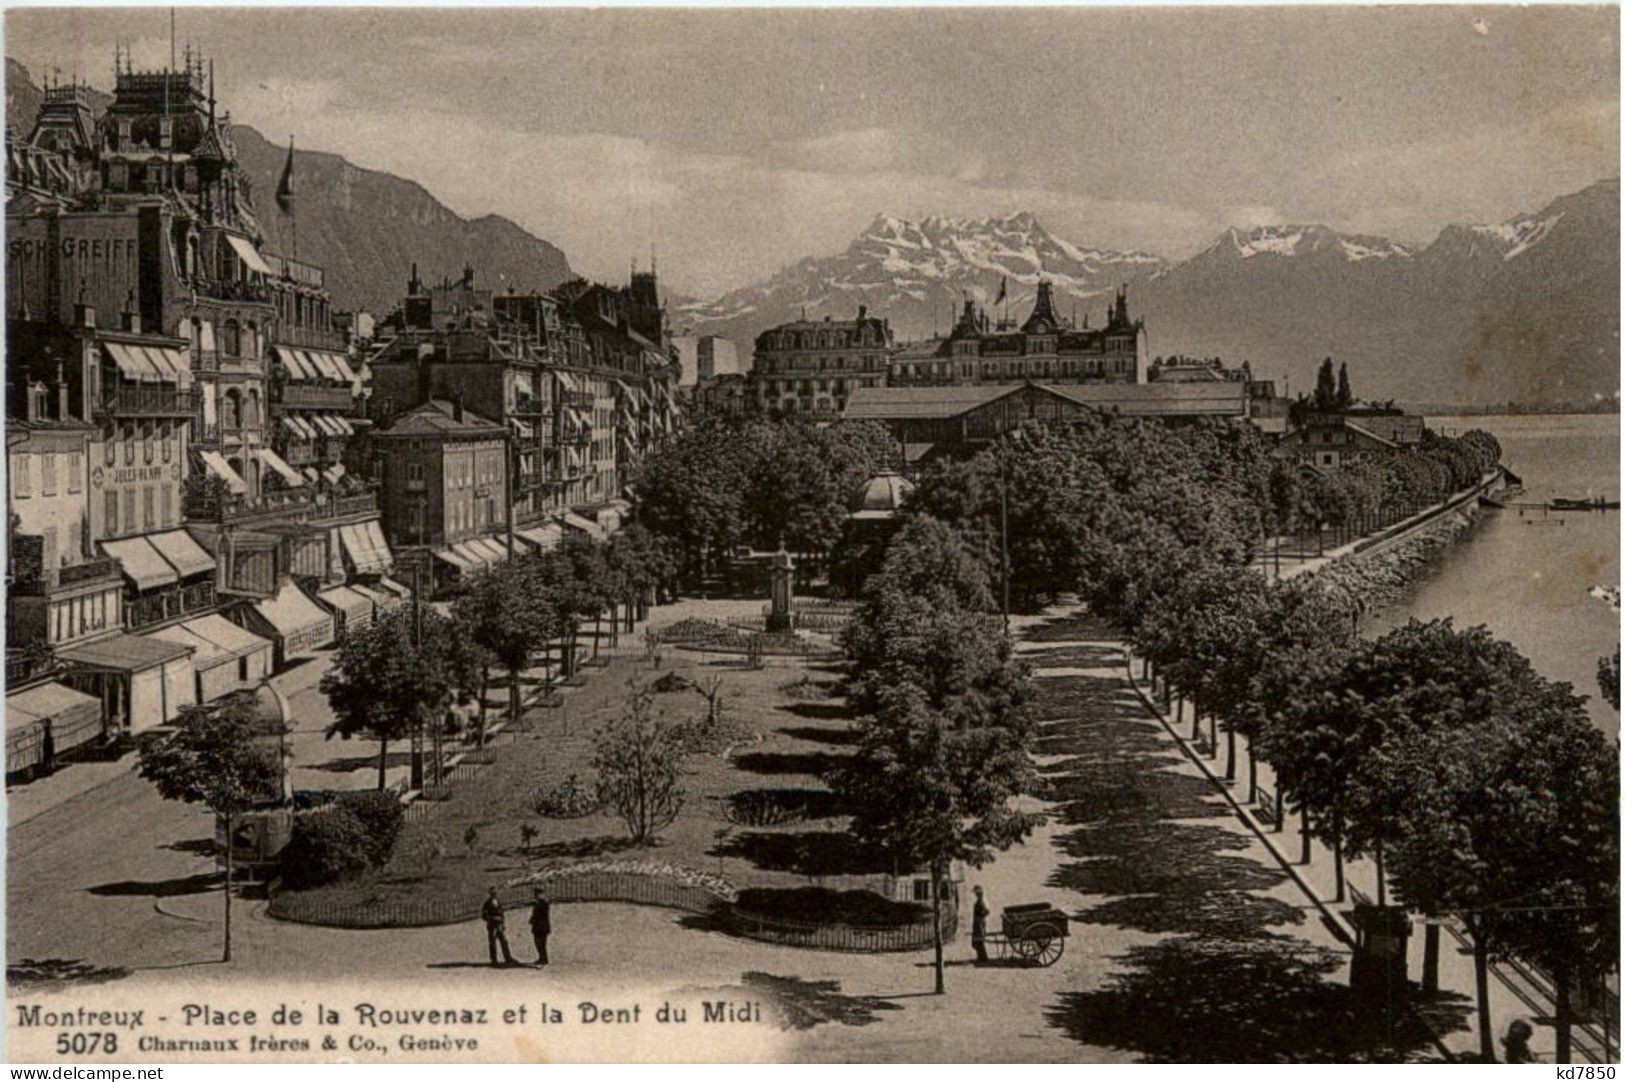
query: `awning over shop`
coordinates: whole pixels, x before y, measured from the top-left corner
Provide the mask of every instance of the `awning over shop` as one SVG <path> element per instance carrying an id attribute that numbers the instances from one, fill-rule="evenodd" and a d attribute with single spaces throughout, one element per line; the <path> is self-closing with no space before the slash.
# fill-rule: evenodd
<path id="1" fill-rule="evenodd" d="M 552 551 L 562 542 L 563 532 L 562 528 L 554 523 L 516 531 L 516 538 L 525 542 L 542 552 Z"/>
<path id="2" fill-rule="evenodd" d="M 452 549 L 444 549 L 434 551 L 435 558 L 440 560 L 462 573 L 468 573 L 478 570 L 482 565 L 472 561 L 465 555 Z"/>
<path id="3" fill-rule="evenodd" d="M 232 660 L 232 655 L 214 642 L 195 633 L 184 623 L 146 633 L 141 637 L 193 648 L 192 664 L 195 670 L 207 670 Z"/>
<path id="4" fill-rule="evenodd" d="M 412 595 L 411 589 L 385 575 L 377 581 L 377 587 L 390 593 L 405 601 L 411 600 Z"/>
<path id="5" fill-rule="evenodd" d="M 229 657 L 234 658 L 248 656 L 271 648 L 271 643 L 267 640 L 217 614 L 211 614 L 186 621 L 182 626 L 194 634 L 212 643 Z"/>
<path id="6" fill-rule="evenodd" d="M 253 609 L 276 630 L 282 641 L 284 660 L 310 654 L 331 642 L 334 636 L 332 618 L 318 606 L 291 581 L 285 583 L 274 597 L 254 603 Z"/>
<path id="7" fill-rule="evenodd" d="M 217 563 L 183 528 L 149 535 L 148 539 L 167 562 L 171 564 L 182 578 L 214 572 Z"/>
<path id="8" fill-rule="evenodd" d="M 351 382 L 353 378 L 347 359 L 340 354 L 319 350 L 307 350 L 305 356 L 324 378 L 347 383 Z"/>
<path id="9" fill-rule="evenodd" d="M 8 773 L 25 770 L 44 761 L 46 724 L 50 729 L 53 755 L 59 755 L 96 739 L 103 731 L 101 700 L 56 683 L 48 683 L 6 697 L 6 769 Z"/>
<path id="10" fill-rule="evenodd" d="M 190 653 L 190 648 L 149 638 L 121 633 L 97 641 L 59 648 L 56 653 L 61 659 L 89 668 L 124 673 L 143 672 Z"/>
<path id="11" fill-rule="evenodd" d="M 103 348 L 125 378 L 142 381 L 166 381 L 174 378 L 167 368 L 159 368 L 140 347 L 118 342 L 103 342 Z"/>
<path id="12" fill-rule="evenodd" d="M 248 492 L 248 486 L 243 479 L 218 452 L 203 450 L 198 453 L 206 468 L 225 483 L 230 491 L 237 494 L 242 494 Z"/>
<path id="13" fill-rule="evenodd" d="M 136 537 L 102 542 L 102 548 L 107 555 L 119 561 L 124 574 L 138 590 L 148 590 L 178 582 L 178 574 L 146 537 Z"/>
<path id="14" fill-rule="evenodd" d="M 572 511 L 566 511 L 561 514 L 560 518 L 563 523 L 578 530 L 599 541 L 603 541 L 607 539 L 606 531 L 598 524 Z"/>
<path id="15" fill-rule="evenodd" d="M 341 544 L 356 573 L 362 574 L 382 572 L 387 569 L 387 559 L 385 554 L 377 552 L 365 524 L 352 523 L 338 527 Z"/>
<path id="16" fill-rule="evenodd" d="M 590 420 L 586 414 L 579 409 L 572 407 L 566 407 L 564 411 L 567 418 L 574 424 L 580 427 L 591 428 Z"/>
<path id="17" fill-rule="evenodd" d="M 271 449 L 262 447 L 255 449 L 254 453 L 265 465 L 281 476 L 290 487 L 303 487 L 305 483 L 304 478 L 291 466 Z"/>
<path id="18" fill-rule="evenodd" d="M 351 583 L 348 588 L 370 600 L 379 615 L 393 611 L 405 603 L 401 598 L 385 590 L 367 585 L 363 583 Z"/>
<path id="19" fill-rule="evenodd" d="M 241 261 L 252 271 L 265 275 L 272 275 L 273 272 L 250 242 L 245 239 L 226 233 L 226 240 Z"/>
<path id="20" fill-rule="evenodd" d="M 505 561 L 508 557 L 505 537 L 501 540 L 487 537 L 470 539 L 469 543 L 485 554 L 488 563 L 493 564 Z"/>
<path id="21" fill-rule="evenodd" d="M 320 475 L 314 467 L 301 467 L 301 473 L 309 483 L 315 484 L 320 479 Z"/>
<path id="22" fill-rule="evenodd" d="M 276 346 L 274 351 L 287 370 L 291 380 L 302 382 L 320 378 L 319 374 L 313 369 L 300 351 L 289 347 L 281 346 Z"/>
<path id="23" fill-rule="evenodd" d="M 370 519 L 362 524 L 369 545 L 381 564 L 381 570 L 387 570 L 393 563 L 394 557 L 383 534 L 380 521 L 376 519 Z"/>
<path id="24" fill-rule="evenodd" d="M 318 597 L 329 605 L 343 612 L 345 616 L 347 631 L 358 629 L 370 623 L 373 617 L 373 604 L 371 599 L 346 586 L 336 586 L 319 592 Z"/>
<path id="25" fill-rule="evenodd" d="M 510 426 L 522 437 L 526 439 L 533 439 L 533 430 L 530 425 L 516 418 L 510 417 L 509 422 Z"/>
<path id="26" fill-rule="evenodd" d="M 561 370 L 555 370 L 555 375 L 562 389 L 567 392 L 580 393 L 582 389 L 580 381 L 571 373 Z"/>
<path id="27" fill-rule="evenodd" d="M 292 415 L 285 415 L 280 418 L 281 427 L 299 439 L 310 439 L 314 434 L 302 418 Z"/>
<path id="28" fill-rule="evenodd" d="M 464 541 L 452 545 L 452 551 L 473 569 L 480 570 L 490 566 L 494 561 L 489 552 L 483 549 L 469 541 Z"/>
<path id="29" fill-rule="evenodd" d="M 341 463 L 325 468 L 320 475 L 330 483 L 335 484 L 344 476 L 345 472 L 343 465 Z"/>
<path id="30" fill-rule="evenodd" d="M 353 435 L 355 430 L 348 418 L 340 414 L 331 414 L 330 418 L 337 428 L 338 434 L 349 435 Z"/>

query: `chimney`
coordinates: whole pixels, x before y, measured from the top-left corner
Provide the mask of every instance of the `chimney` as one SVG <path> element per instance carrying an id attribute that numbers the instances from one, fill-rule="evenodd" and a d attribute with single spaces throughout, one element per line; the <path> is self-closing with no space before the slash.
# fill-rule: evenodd
<path id="1" fill-rule="evenodd" d="M 121 312 L 121 330 L 131 333 L 141 333 L 141 319 L 135 308 L 135 296 L 133 288 L 128 293 L 124 308 Z"/>
<path id="2" fill-rule="evenodd" d="M 57 402 L 57 419 L 64 422 L 70 418 L 69 400 L 69 391 L 68 384 L 65 378 L 65 372 L 63 364 L 59 361 L 57 365 L 56 376 Z"/>
<path id="3" fill-rule="evenodd" d="M 95 308 L 88 304 L 87 286 L 83 278 L 73 312 L 73 319 L 76 326 L 91 328 L 95 327 Z"/>
<path id="4" fill-rule="evenodd" d="M 859 305 L 857 318 L 860 322 L 866 318 L 867 310 L 866 305 L 861 304 Z"/>
<path id="5" fill-rule="evenodd" d="M 463 392 L 459 390 L 455 396 L 453 403 L 453 414 L 454 420 L 461 424 L 464 420 L 464 399 Z"/>

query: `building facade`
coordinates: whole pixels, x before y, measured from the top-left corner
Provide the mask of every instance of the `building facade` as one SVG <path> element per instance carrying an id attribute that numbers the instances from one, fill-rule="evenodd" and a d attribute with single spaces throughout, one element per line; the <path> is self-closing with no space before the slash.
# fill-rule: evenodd
<path id="1" fill-rule="evenodd" d="M 751 376 L 758 408 L 769 414 L 811 416 L 832 419 L 840 414 L 854 390 L 886 385 L 888 361 L 895 344 L 888 320 L 870 316 L 865 306 L 860 306 L 854 320 L 795 321 L 763 331 L 756 339 Z"/>
<path id="2" fill-rule="evenodd" d="M 1125 289 L 1119 289 L 1102 327 L 1074 326 L 1055 312 L 1051 282 L 1039 282 L 1033 310 L 1019 326 L 995 322 L 973 301 L 967 300 L 957 321 L 947 337 L 905 346 L 891 359 L 889 381 L 890 386 L 1015 385 L 1030 380 L 1045 383 L 1146 382 L 1149 364 L 1145 323 L 1129 316 Z"/>

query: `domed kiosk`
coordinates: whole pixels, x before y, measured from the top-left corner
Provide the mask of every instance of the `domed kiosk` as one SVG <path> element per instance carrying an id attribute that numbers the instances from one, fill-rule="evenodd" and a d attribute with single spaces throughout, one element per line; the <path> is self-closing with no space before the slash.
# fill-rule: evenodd
<path id="1" fill-rule="evenodd" d="M 851 520 L 858 523 L 875 522 L 888 522 L 900 512 L 908 496 L 914 492 L 916 486 L 900 474 L 890 469 L 883 469 L 868 480 L 854 493 L 848 505 Z"/>

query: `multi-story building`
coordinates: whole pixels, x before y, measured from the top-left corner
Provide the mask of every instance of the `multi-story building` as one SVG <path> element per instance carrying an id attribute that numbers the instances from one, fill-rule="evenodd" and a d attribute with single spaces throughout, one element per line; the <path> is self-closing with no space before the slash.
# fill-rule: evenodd
<path id="1" fill-rule="evenodd" d="M 460 401 L 469 413 L 499 422 L 509 431 L 511 498 L 516 535 L 523 541 L 549 545 L 557 536 L 556 522 L 579 527 L 599 536 L 618 525 L 628 505 L 621 495 L 626 471 L 661 437 L 675 427 L 677 366 L 664 346 L 664 322 L 654 274 L 639 274 L 622 290 L 577 280 L 550 294 L 499 292 L 477 288 L 471 266 L 460 277 L 426 288 L 414 270 L 402 308 L 378 326 L 382 344 L 366 363 L 371 382 L 368 413 L 380 433 L 391 431 L 398 418 L 432 400 Z M 402 535 L 386 499 L 385 517 L 393 537 Z M 363 450 L 367 470 L 376 456 Z"/>
<path id="2" fill-rule="evenodd" d="M 800 415 L 833 418 L 843 410 L 851 393 L 859 387 L 877 387 L 886 385 L 889 358 L 895 344 L 888 320 L 869 316 L 866 306 L 860 306 L 854 320 L 797 321 L 775 327 L 757 335 L 751 376 L 760 410 L 771 414 Z"/>
<path id="3" fill-rule="evenodd" d="M 430 400 L 390 419 L 389 423 L 374 430 L 367 441 L 371 472 L 378 480 L 390 543 L 401 553 L 435 557 L 435 580 L 443 585 L 508 558 L 509 427 L 468 410 L 461 401 Z"/>
<path id="4" fill-rule="evenodd" d="M 721 377 L 743 374 L 736 346 L 732 340 L 718 336 L 687 333 L 673 336 L 672 343 L 680 369 L 679 385 L 686 390 Z"/>
<path id="5" fill-rule="evenodd" d="M 1102 328 L 1072 326 L 1055 312 L 1051 283 L 1039 282 L 1033 313 L 1018 327 L 993 323 L 986 312 L 969 299 L 948 336 L 904 347 L 891 359 L 889 386 L 1016 385 L 1030 380 L 1041 383 L 1146 382 L 1149 362 L 1144 321 L 1129 317 L 1125 290 L 1119 289 Z"/>
<path id="6" fill-rule="evenodd" d="M 25 381 L 50 384 L 60 367 L 70 416 L 99 430 L 86 467 L 90 540 L 123 571 L 122 639 L 70 646 L 58 655 L 93 677 L 109 712 L 131 730 L 170 717 L 191 684 L 166 670 L 154 702 L 149 680 L 129 667 L 147 654 L 182 652 L 221 669 L 263 652 L 266 644 L 226 631 L 216 612 L 244 624 L 244 608 L 276 610 L 288 589 L 316 591 L 356 575 L 378 575 L 389 566 L 375 499 L 366 482 L 345 475 L 342 456 L 355 430 L 354 380 L 320 268 L 265 251 L 248 178 L 238 164 L 229 115 L 217 111 L 211 74 L 189 53 L 181 69 L 138 73 L 123 59 L 106 113 L 95 119 L 86 87 L 51 86 L 28 139 L 7 138 L 7 363 Z M 204 618 L 214 621 L 215 639 L 202 636 Z"/>
<path id="7" fill-rule="evenodd" d="M 1279 441 L 1278 451 L 1302 464 L 1324 471 L 1333 471 L 1415 447 L 1424 439 L 1425 420 L 1421 415 L 1406 414 L 1397 409 L 1362 408 L 1330 413 L 1313 412 L 1303 416 Z"/>

